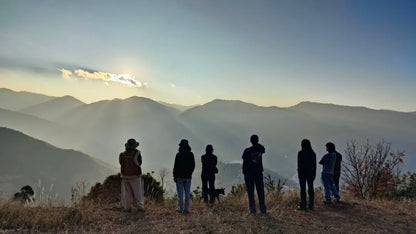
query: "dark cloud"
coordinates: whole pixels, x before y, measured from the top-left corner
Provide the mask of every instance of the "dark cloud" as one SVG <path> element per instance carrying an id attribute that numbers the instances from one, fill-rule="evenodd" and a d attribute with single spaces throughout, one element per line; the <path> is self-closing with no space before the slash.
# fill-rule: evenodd
<path id="1" fill-rule="evenodd" d="M 0 68 L 5 69 L 14 70 L 18 70 L 35 73 L 38 74 L 57 74 L 56 68 L 52 67 L 50 67 L 34 62 L 29 62 L 22 59 L 22 60 L 15 59 L 11 59 L 0 57 Z"/>

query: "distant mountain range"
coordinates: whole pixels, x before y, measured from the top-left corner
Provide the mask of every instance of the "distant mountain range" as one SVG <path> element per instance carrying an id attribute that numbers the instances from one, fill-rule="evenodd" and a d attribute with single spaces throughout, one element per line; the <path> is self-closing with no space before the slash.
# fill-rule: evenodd
<path id="1" fill-rule="evenodd" d="M 55 97 L 27 92 L 18 92 L 8 89 L 4 88 L 0 88 L 0 108 L 2 108 L 12 110 L 20 110 L 27 107 L 35 105 L 54 99 Z"/>
<path id="2" fill-rule="evenodd" d="M 61 198 L 69 201 L 71 194 L 71 188 L 78 182 L 84 182 L 90 186 L 94 184 L 98 181 L 102 181 L 105 177 L 115 171 L 115 167 L 77 151 L 71 150 L 64 150 L 53 146 L 47 143 L 33 138 L 16 131 L 6 128 L 0 127 L 0 192 L 7 194 L 12 194 L 27 184 L 37 190 L 40 181 L 45 197 L 49 192 L 52 197 L 56 194 Z M 51 192 L 49 190 L 53 185 Z"/>
<path id="3" fill-rule="evenodd" d="M 81 101 L 71 96 L 63 96 L 65 97 L 60 97 L 52 99 L 42 103 L 24 108 L 20 110 L 20 112 L 33 115 L 48 120 L 55 120 L 60 117 L 66 112 L 70 110 L 85 104 Z"/>
<path id="4" fill-rule="evenodd" d="M 331 141 L 335 143 L 339 152 L 343 153 L 347 140 L 354 138 L 361 141 L 368 139 L 373 143 L 381 139 L 392 141 L 394 149 L 406 151 L 404 170 L 413 170 L 416 166 L 416 130 L 416 118 L 414 114 L 387 110 L 375 110 L 363 107 L 355 107 L 306 102 L 288 108 L 270 107 L 263 107 L 239 101 L 217 100 L 181 111 L 171 105 L 165 105 L 147 98 L 135 97 L 102 101 L 89 104 L 84 104 L 69 97 L 50 100 L 20 109 L 32 115 L 0 110 L 0 125 L 12 128 L 51 143 L 59 147 L 75 149 L 112 164 L 116 166 L 118 153 L 123 150 L 124 142 L 132 136 L 140 142 L 139 147 L 143 153 L 145 168 L 156 171 L 163 167 L 171 169 L 180 139 L 187 138 L 197 159 L 203 154 L 206 144 L 213 144 L 216 153 L 221 161 L 226 163 L 240 159 L 244 148 L 249 146 L 249 136 L 254 133 L 259 134 L 261 143 L 267 148 L 264 157 L 265 167 L 286 177 L 296 176 L 296 156 L 303 138 L 310 139 L 313 147 L 319 158 L 325 153 L 324 143 Z M 43 116 L 49 120 L 39 119 Z"/>

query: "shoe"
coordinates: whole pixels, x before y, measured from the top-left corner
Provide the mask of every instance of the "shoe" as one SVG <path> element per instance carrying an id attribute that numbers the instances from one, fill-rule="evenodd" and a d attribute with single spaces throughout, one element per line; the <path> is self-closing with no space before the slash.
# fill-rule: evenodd
<path id="1" fill-rule="evenodd" d="M 296 209 L 299 210 L 303 210 L 301 211 L 306 210 L 306 207 L 300 206 Z"/>
<path id="2" fill-rule="evenodd" d="M 181 213 L 187 214 L 191 213 L 187 210 L 185 210 Z"/>
<path id="3" fill-rule="evenodd" d="M 178 209 L 175 211 L 178 213 L 183 213 L 183 211 Z"/>
<path id="4" fill-rule="evenodd" d="M 328 201 L 324 200 L 323 203 L 326 205 L 331 205 L 332 203 L 332 201 Z"/>

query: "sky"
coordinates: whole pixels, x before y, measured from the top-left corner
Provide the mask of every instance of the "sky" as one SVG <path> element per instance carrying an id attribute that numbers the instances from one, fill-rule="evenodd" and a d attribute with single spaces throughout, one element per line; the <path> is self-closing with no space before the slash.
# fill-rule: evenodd
<path id="1" fill-rule="evenodd" d="M 44 1 L 0 0 L 0 87 L 58 96 L 71 95 L 85 102 L 134 96 L 141 96 L 171 103 L 187 105 L 202 104 L 215 99 L 241 100 L 263 106 L 291 106 L 303 101 L 309 101 L 404 111 L 416 111 L 416 1 L 368 0 L 364 1 L 344 0 L 298 0 L 252 0 L 206 0 L 93 1 Z"/>

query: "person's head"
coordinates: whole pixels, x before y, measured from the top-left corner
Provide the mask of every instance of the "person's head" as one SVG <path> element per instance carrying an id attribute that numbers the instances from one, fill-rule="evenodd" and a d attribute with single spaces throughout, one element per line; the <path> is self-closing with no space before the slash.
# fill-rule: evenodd
<path id="1" fill-rule="evenodd" d="M 326 145 L 326 148 L 327 152 L 331 153 L 335 152 L 335 146 L 332 142 L 328 142 Z"/>
<path id="2" fill-rule="evenodd" d="M 207 145 L 205 151 L 206 149 L 206 154 L 212 154 L 213 150 L 214 150 L 212 145 Z"/>
<path id="3" fill-rule="evenodd" d="M 259 140 L 258 136 L 254 134 L 250 137 L 250 142 L 254 145 L 258 144 Z"/>
<path id="4" fill-rule="evenodd" d="M 187 151 L 191 151 L 191 149 L 189 145 L 188 140 L 184 139 L 182 139 L 179 144 L 179 151 L 182 152 Z"/>
<path id="5" fill-rule="evenodd" d="M 301 142 L 301 147 L 302 151 L 313 151 L 313 149 L 312 149 L 310 141 L 307 139 L 303 139 Z"/>
<path id="6" fill-rule="evenodd" d="M 138 141 L 137 143 L 135 139 L 132 138 L 128 140 L 126 144 L 125 142 L 125 146 L 126 150 L 136 149 L 139 145 Z"/>

